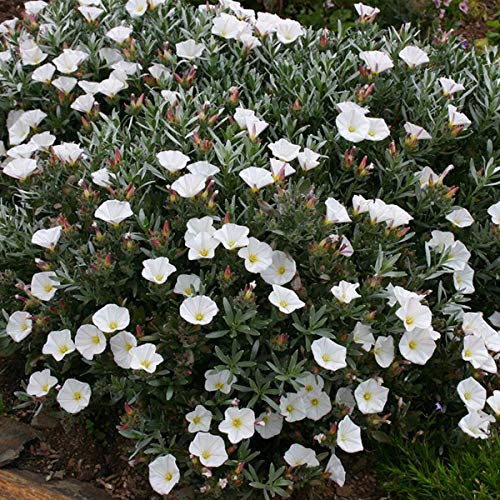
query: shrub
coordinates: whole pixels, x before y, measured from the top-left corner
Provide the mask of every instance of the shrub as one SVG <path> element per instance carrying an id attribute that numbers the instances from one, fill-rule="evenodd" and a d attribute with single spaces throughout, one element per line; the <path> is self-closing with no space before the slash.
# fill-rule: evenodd
<path id="1" fill-rule="evenodd" d="M 392 434 L 408 437 L 431 430 L 446 443 L 469 439 L 456 426 L 475 438 L 487 438 L 492 411 L 499 412 L 498 391 L 493 392 L 499 336 L 482 314 L 498 327 L 498 187 L 499 69 L 496 48 L 478 54 L 447 37 L 420 44 L 412 27 L 380 29 L 369 15 L 353 29 L 330 34 L 261 14 L 252 35 L 253 15 L 229 1 L 222 7 L 196 10 L 168 0 L 150 9 L 140 1 L 103 0 L 101 7 L 79 7 L 66 0 L 54 3 L 16 23 L 2 24 L 1 106 L 6 150 L 1 179 L 2 353 L 25 357 L 29 383 L 19 395 L 32 411 L 61 409 L 88 418 L 107 406 L 121 408 L 120 433 L 134 441 L 133 457 L 149 456 L 152 487 L 164 493 L 179 481 L 216 497 L 254 487 L 266 496 L 287 496 L 311 484 L 321 490 L 330 478 L 342 485 L 345 471 L 335 454 L 360 451 L 370 440 L 389 441 Z M 227 15 L 229 9 L 249 23 Z"/>

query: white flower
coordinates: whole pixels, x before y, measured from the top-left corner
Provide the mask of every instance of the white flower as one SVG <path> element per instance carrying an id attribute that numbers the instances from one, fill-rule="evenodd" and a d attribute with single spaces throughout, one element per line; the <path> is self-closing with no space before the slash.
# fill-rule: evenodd
<path id="1" fill-rule="evenodd" d="M 299 153 L 297 157 L 302 170 L 307 171 L 311 170 L 317 167 L 321 163 L 317 160 L 321 157 L 319 154 L 308 148 L 304 148 L 304 151 Z"/>
<path id="2" fill-rule="evenodd" d="M 76 348 L 85 359 L 92 360 L 94 356 L 103 352 L 106 347 L 106 339 L 102 332 L 94 325 L 86 324 L 78 328 L 75 338 L 75 344 Z"/>
<path id="3" fill-rule="evenodd" d="M 362 3 L 355 3 L 354 6 L 357 12 L 361 19 L 362 20 L 373 18 L 379 13 L 380 13 L 380 9 L 366 5 Z M 345 478 L 345 471 L 344 473 L 344 480 Z M 334 455 L 332 455 L 333 459 Z"/>
<path id="4" fill-rule="evenodd" d="M 475 289 L 473 282 L 474 271 L 469 265 L 465 265 L 464 270 L 457 270 L 453 272 L 453 280 L 455 289 L 463 294 L 470 294 L 474 293 Z"/>
<path id="5" fill-rule="evenodd" d="M 237 381 L 236 377 L 228 370 L 209 370 L 205 372 L 205 390 L 210 392 L 219 391 L 224 394 L 228 394 L 231 390 L 231 386 Z"/>
<path id="6" fill-rule="evenodd" d="M 322 338 L 314 341 L 311 346 L 311 349 L 315 360 L 318 365 L 328 370 L 336 371 L 347 366 L 346 359 L 346 355 L 347 351 L 346 348 L 327 338 Z"/>
<path id="7" fill-rule="evenodd" d="M 233 15 L 230 15 L 226 13 L 221 13 L 213 19 L 213 21 L 211 33 L 222 37 L 226 39 L 233 39 L 238 38 L 247 25 L 244 21 L 240 21 L 238 18 Z"/>
<path id="8" fill-rule="evenodd" d="M 114 98 L 120 91 L 126 88 L 127 84 L 119 78 L 111 77 L 101 81 L 98 86 L 97 92 L 102 94 L 110 98 Z M 116 77 L 118 73 L 114 73 Z"/>
<path id="9" fill-rule="evenodd" d="M 500 225 L 500 201 L 488 207 L 487 213 L 490 215 L 492 223 L 496 225 Z"/>
<path id="10" fill-rule="evenodd" d="M 483 318 L 483 313 L 468 312 L 463 314 L 462 327 L 463 330 L 466 335 L 472 334 L 482 338 L 487 348 L 492 351 L 496 352 L 500 351 L 500 332 L 498 332 L 489 325 Z"/>
<path id="11" fill-rule="evenodd" d="M 67 379 L 61 388 L 57 396 L 57 400 L 61 407 L 63 409 L 67 412 L 72 414 L 77 413 L 87 407 L 90 401 L 91 393 L 90 386 L 86 383 L 81 382 L 75 379 Z"/>
<path id="12" fill-rule="evenodd" d="M 469 435 L 474 438 L 484 439 L 488 438 L 490 433 L 489 429 L 489 425 L 491 421 L 489 416 L 485 413 L 476 411 L 472 411 L 461 419 L 458 424 L 461 430 Z"/>
<path id="13" fill-rule="evenodd" d="M 151 65 L 148 69 L 149 73 L 158 81 L 164 80 L 168 80 L 171 76 L 171 72 L 169 70 L 165 65 L 156 63 Z M 162 91 L 161 93 L 163 97 L 165 93 L 170 92 L 175 95 L 177 93 L 170 91 Z"/>
<path id="14" fill-rule="evenodd" d="M 65 74 L 69 74 L 74 72 L 78 70 L 78 66 L 85 60 L 90 56 L 88 54 L 80 50 L 64 49 L 62 54 L 52 60 L 52 62 L 56 67 L 59 72 Z"/>
<path id="15" fill-rule="evenodd" d="M 99 82 L 92 82 L 84 80 L 80 80 L 78 83 L 78 86 L 83 89 L 85 93 L 93 95 L 99 92 L 99 88 L 100 84 Z"/>
<path id="16" fill-rule="evenodd" d="M 284 44 L 288 44 L 292 43 L 296 40 L 301 36 L 303 36 L 305 32 L 300 23 L 294 20 L 288 19 L 280 20 L 276 28 L 276 35 L 279 41 Z"/>
<path id="17" fill-rule="evenodd" d="M 269 412 L 265 412 L 260 415 L 257 419 L 256 426 L 256 432 L 264 439 L 269 439 L 280 434 L 283 426 L 283 417 L 277 413 Z"/>
<path id="18" fill-rule="evenodd" d="M 9 115 L 7 122 L 7 126 L 9 133 L 9 141 L 12 146 L 20 144 L 24 141 L 29 134 L 31 129 L 37 127 L 40 123 L 47 115 L 46 113 L 40 110 L 29 110 L 31 111 L 19 112 L 15 112 L 13 121 L 11 123 L 11 112 Z"/>
<path id="19" fill-rule="evenodd" d="M 106 36 L 116 42 L 120 44 L 129 38 L 132 32 L 132 28 L 129 26 L 117 26 L 107 31 Z"/>
<path id="20" fill-rule="evenodd" d="M 53 147 L 52 150 L 54 154 L 60 161 L 68 163 L 72 165 L 76 163 L 80 158 L 84 152 L 80 145 L 75 143 L 62 143 Z"/>
<path id="21" fill-rule="evenodd" d="M 335 224 L 351 222 L 352 221 L 347 212 L 347 210 L 344 205 L 343 205 L 335 199 L 330 197 L 325 201 L 326 209 L 326 213 L 325 222 L 329 224 Z"/>
<path id="22" fill-rule="evenodd" d="M 35 134 L 31 137 L 30 142 L 31 145 L 37 146 L 38 149 L 42 149 L 47 150 L 55 141 L 56 137 L 47 131 L 41 133 Z"/>
<path id="23" fill-rule="evenodd" d="M 493 395 L 486 399 L 487 403 L 494 412 L 497 417 L 500 417 L 500 390 L 493 390 Z"/>
<path id="24" fill-rule="evenodd" d="M 348 387 L 340 387 L 337 391 L 335 398 L 335 403 L 343 409 L 347 409 L 349 415 L 351 415 L 356 406 L 356 402 L 352 390 Z"/>
<path id="25" fill-rule="evenodd" d="M 303 391 L 306 393 L 300 393 L 303 400 L 306 411 L 306 416 L 307 418 L 315 421 L 319 420 L 330 412 L 332 408 L 330 398 L 326 392 L 318 390 L 315 390 L 311 392 Z"/>
<path id="26" fill-rule="evenodd" d="M 195 196 L 199 193 L 205 188 L 206 178 L 203 176 L 198 175 L 189 173 L 182 176 L 177 179 L 171 186 L 172 189 L 179 194 L 182 198 L 191 198 Z"/>
<path id="27" fill-rule="evenodd" d="M 131 17 L 141 17 L 147 10 L 148 4 L 147 0 L 128 0 L 125 6 L 125 8 Z"/>
<path id="28" fill-rule="evenodd" d="M 75 110 L 85 113 L 89 113 L 93 108 L 95 101 L 95 97 L 91 94 L 86 94 L 79 97 L 72 103 L 70 107 Z"/>
<path id="29" fill-rule="evenodd" d="M 42 397 L 48 394 L 51 388 L 55 386 L 58 381 L 56 377 L 51 376 L 50 369 L 45 369 L 42 371 L 38 371 L 33 373 L 30 377 L 28 385 L 26 391 L 29 395 L 36 397 Z"/>
<path id="30" fill-rule="evenodd" d="M 219 431 L 228 435 L 228 438 L 231 443 L 235 444 L 243 440 L 251 437 L 255 432 L 255 415 L 253 410 L 246 408 L 239 409 L 237 408 L 226 408 L 224 415 L 224 419 L 218 426 Z"/>
<path id="31" fill-rule="evenodd" d="M 333 481 L 342 487 L 345 483 L 346 472 L 339 458 L 333 452 L 325 468 L 325 472 L 329 474 L 329 479 Z"/>
<path id="32" fill-rule="evenodd" d="M 19 180 L 23 180 L 30 176 L 37 168 L 37 162 L 35 159 L 23 158 L 15 158 L 6 165 L 3 169 L 3 173 L 8 176 Z"/>
<path id="33" fill-rule="evenodd" d="M 284 161 L 271 158 L 270 161 L 271 170 L 274 180 L 279 182 L 280 178 L 287 177 L 291 175 L 297 171 L 288 163 Z"/>
<path id="34" fill-rule="evenodd" d="M 410 332 L 416 328 L 425 329 L 430 328 L 432 320 L 432 315 L 431 311 L 428 307 L 421 304 L 417 298 L 409 298 L 396 312 L 396 316 L 403 321 L 406 330 Z"/>
<path id="35" fill-rule="evenodd" d="M 383 410 L 388 398 L 389 390 L 381 385 L 376 379 L 372 378 L 359 384 L 354 392 L 354 396 L 359 409 L 364 414 L 372 414 L 381 412 Z"/>
<path id="36" fill-rule="evenodd" d="M 79 10 L 86 20 L 89 22 L 95 21 L 104 11 L 105 10 L 97 7 L 87 6 L 81 6 L 76 10 Z"/>
<path id="37" fill-rule="evenodd" d="M 133 347 L 130 350 L 130 354 L 131 358 L 130 367 L 135 370 L 143 370 L 149 373 L 154 373 L 157 366 L 163 362 L 164 358 L 160 355 L 156 353 L 156 346 L 151 343 L 146 343 L 139 346 Z"/>
<path id="38" fill-rule="evenodd" d="M 446 97 L 455 93 L 459 91 L 462 91 L 466 89 L 463 85 L 456 82 L 453 79 L 449 78 L 441 77 L 439 81 L 442 87 L 444 97 L 445 96 Z"/>
<path id="39" fill-rule="evenodd" d="M 32 278 L 31 285 L 31 294 L 40 300 L 44 301 L 48 301 L 52 299 L 57 291 L 57 287 L 60 283 L 57 279 L 56 273 L 52 271 L 45 272 L 35 273 Z"/>
<path id="40" fill-rule="evenodd" d="M 239 172 L 239 176 L 243 179 L 246 184 L 251 187 L 253 191 L 257 191 L 262 188 L 275 182 L 275 180 L 270 171 L 262 168 L 256 167 L 249 167 L 244 169 Z"/>
<path id="41" fill-rule="evenodd" d="M 174 293 L 185 295 L 183 296 L 189 297 L 193 295 L 193 293 L 198 293 L 201 285 L 201 281 L 199 277 L 195 275 L 182 274 L 178 276 L 174 289 Z"/>
<path id="42" fill-rule="evenodd" d="M 241 107 L 237 107 L 233 116 L 234 119 L 241 129 L 247 128 L 248 120 L 258 120 L 255 114 L 255 111 L 247 109 Z"/>
<path id="43" fill-rule="evenodd" d="M 107 200 L 100 205 L 96 210 L 94 216 L 97 218 L 109 223 L 118 224 L 133 215 L 130 205 L 127 201 Z"/>
<path id="44" fill-rule="evenodd" d="M 55 72 L 57 67 L 50 63 L 46 63 L 33 71 L 32 76 L 33 81 L 44 83 L 50 83 Z"/>
<path id="45" fill-rule="evenodd" d="M 394 341 L 392 337 L 388 336 L 380 336 L 376 339 L 373 351 L 377 364 L 383 368 L 387 368 L 391 364 L 394 359 Z"/>
<path id="46" fill-rule="evenodd" d="M 367 119 L 369 123 L 369 128 L 367 133 L 364 139 L 371 141 L 382 141 L 390 135 L 390 131 L 384 119 L 380 118 L 369 118 L 369 117 L 365 119 Z"/>
<path id="47" fill-rule="evenodd" d="M 6 327 L 6 333 L 16 342 L 20 342 L 26 338 L 31 332 L 33 323 L 30 313 L 23 311 L 16 311 L 10 315 Z"/>
<path id="48" fill-rule="evenodd" d="M 423 140 L 431 140 L 432 136 L 422 127 L 409 122 L 404 123 L 404 129 L 412 141 Z"/>
<path id="49" fill-rule="evenodd" d="M 338 285 L 336 285 L 331 288 L 331 292 L 337 299 L 340 302 L 348 304 L 353 300 L 362 296 L 356 292 L 357 288 L 360 286 L 359 283 L 351 283 L 341 280 Z"/>
<path id="50" fill-rule="evenodd" d="M 292 467 L 296 467 L 305 465 L 307 467 L 315 467 L 320 465 L 315 452 L 313 449 L 307 448 L 299 444 L 295 443 L 290 446 L 290 448 L 284 453 L 284 461 Z"/>
<path id="51" fill-rule="evenodd" d="M 415 68 L 415 67 L 429 62 L 429 58 L 426 52 L 416 46 L 407 46 L 399 52 L 399 57 L 411 68 Z"/>
<path id="52" fill-rule="evenodd" d="M 161 95 L 164 99 L 168 101 L 171 106 L 175 106 L 178 102 L 181 95 L 180 93 L 175 91 L 163 90 L 162 92 L 161 90 Z"/>
<path id="53" fill-rule="evenodd" d="M 168 495 L 174 486 L 179 482 L 180 478 L 179 470 L 176 464 L 176 460 L 174 456 L 170 454 L 158 457 L 148 465 L 149 473 L 149 483 L 155 492 L 161 495 Z"/>
<path id="54" fill-rule="evenodd" d="M 165 257 L 160 257 L 153 259 L 147 259 L 142 262 L 143 268 L 142 272 L 142 276 L 147 280 L 157 284 L 164 284 L 168 277 L 176 271 L 176 267 L 169 263 L 169 259 Z"/>
<path id="55" fill-rule="evenodd" d="M 361 431 L 360 427 L 353 423 L 348 414 L 339 423 L 337 431 L 337 445 L 343 450 L 348 453 L 353 453 L 364 450 L 361 438 Z"/>
<path id="56" fill-rule="evenodd" d="M 110 344 L 115 363 L 120 367 L 128 370 L 131 366 L 132 357 L 130 353 L 131 349 L 137 346 L 137 340 L 135 336 L 129 332 L 125 331 L 121 331 L 110 339 Z"/>
<path id="57" fill-rule="evenodd" d="M 458 208 L 449 213 L 445 218 L 452 223 L 456 227 L 462 228 L 470 226 L 474 223 L 474 219 L 468 210 L 464 208 Z"/>
<path id="58" fill-rule="evenodd" d="M 238 252 L 238 256 L 245 259 L 245 268 L 252 273 L 259 273 L 263 271 L 272 264 L 272 256 L 273 252 L 271 246 L 264 242 L 261 242 L 253 237 L 250 236 L 248 246 L 241 248 Z"/>
<path id="59" fill-rule="evenodd" d="M 215 175 L 220 172 L 220 169 L 216 166 L 206 161 L 199 161 L 188 165 L 187 169 L 191 174 L 202 176 L 206 178 L 211 177 Z"/>
<path id="60" fill-rule="evenodd" d="M 366 65 L 370 72 L 376 75 L 394 67 L 392 61 L 386 52 L 374 50 L 376 51 L 364 51 L 359 53 L 360 58 L 364 61 Z"/>
<path id="61" fill-rule="evenodd" d="M 461 399 L 467 407 L 468 411 L 481 410 L 484 408 L 486 401 L 487 393 L 485 388 L 472 377 L 468 377 L 468 378 L 460 382 L 457 387 L 457 391 Z"/>
<path id="62" fill-rule="evenodd" d="M 42 353 L 52 355 L 56 361 L 60 361 L 68 354 L 75 351 L 76 347 L 71 338 L 71 334 L 70 330 L 66 329 L 65 330 L 53 331 L 48 334 L 47 339 L 42 349 Z"/>
<path id="63" fill-rule="evenodd" d="M 211 259 L 215 257 L 215 249 L 219 246 L 219 241 L 216 239 L 208 232 L 203 231 L 197 234 L 193 238 L 192 233 L 188 233 L 185 237 L 186 246 L 189 248 L 188 256 L 188 260 Z"/>
<path id="64" fill-rule="evenodd" d="M 269 124 L 267 122 L 258 119 L 254 117 L 249 117 L 251 118 L 246 118 L 245 123 L 245 128 L 247 129 L 250 140 L 255 140 L 262 132 L 268 128 Z"/>
<path id="65" fill-rule="evenodd" d="M 339 113 L 346 113 L 350 111 L 355 111 L 360 113 L 366 116 L 369 112 L 369 108 L 364 107 L 360 106 L 356 103 L 351 101 L 343 101 L 336 104 L 337 109 L 338 108 Z"/>
<path id="66" fill-rule="evenodd" d="M 456 107 L 450 104 L 448 107 L 448 111 L 449 127 L 462 126 L 466 128 L 471 124 L 470 120 L 465 114 L 458 112 Z"/>
<path id="67" fill-rule="evenodd" d="M 192 60 L 197 58 L 201 56 L 205 48 L 204 44 L 200 43 L 196 43 L 193 39 L 189 39 L 189 40 L 182 42 L 176 44 L 176 52 L 178 57 L 182 59 Z"/>
<path id="68" fill-rule="evenodd" d="M 462 352 L 462 359 L 471 363 L 474 368 L 482 369 L 490 373 L 496 373 L 497 369 L 495 361 L 488 351 L 482 338 L 471 335 L 467 335 L 464 339 L 464 346 Z"/>
<path id="69" fill-rule="evenodd" d="M 56 226 L 49 229 L 42 229 L 35 232 L 32 237 L 31 241 L 32 243 L 47 249 L 54 249 L 58 242 L 59 241 L 62 229 L 62 226 Z"/>
<path id="70" fill-rule="evenodd" d="M 174 150 L 160 151 L 156 156 L 161 166 L 167 169 L 171 173 L 184 169 L 190 160 L 188 156 L 179 151 Z"/>
<path id="71" fill-rule="evenodd" d="M 356 324 L 352 333 L 354 342 L 361 345 L 362 349 L 366 351 L 370 351 L 371 347 L 374 345 L 375 341 L 372 331 L 371 327 L 362 323 L 358 321 Z"/>
<path id="72" fill-rule="evenodd" d="M 287 393 L 286 395 L 280 397 L 280 412 L 287 422 L 293 422 L 297 421 L 302 420 L 306 417 L 306 411 L 303 398 L 301 394 L 297 393 Z"/>
<path id="73" fill-rule="evenodd" d="M 211 411 L 207 410 L 203 405 L 197 405 L 193 411 L 187 414 L 185 418 L 189 423 L 188 432 L 193 433 L 200 432 L 207 432 L 210 430 L 210 426 L 213 415 Z"/>
<path id="74" fill-rule="evenodd" d="M 279 285 L 272 285 L 273 290 L 268 297 L 270 302 L 277 307 L 282 313 L 289 314 L 296 310 L 301 308 L 305 306 L 304 302 L 300 300 L 295 292 Z"/>
<path id="75" fill-rule="evenodd" d="M 289 162 L 296 159 L 301 149 L 299 145 L 292 144 L 287 140 L 282 138 L 276 142 L 269 144 L 268 147 L 271 151 L 274 157 L 285 162 Z"/>
<path id="76" fill-rule="evenodd" d="M 433 338 L 427 329 L 416 328 L 405 332 L 402 336 L 399 343 L 399 349 L 404 358 L 413 363 L 420 365 L 425 365 L 432 356 L 436 347 L 436 344 Z"/>
<path id="77" fill-rule="evenodd" d="M 92 322 L 103 332 L 108 333 L 112 333 L 119 330 L 123 330 L 130 324 L 130 315 L 128 309 L 124 307 L 121 307 L 115 304 L 107 304 L 96 312 L 92 317 Z"/>
<path id="78" fill-rule="evenodd" d="M 187 221 L 186 226 L 187 229 L 185 237 L 184 237 L 187 242 L 190 238 L 195 236 L 203 232 L 207 233 L 211 236 L 215 235 L 216 230 L 213 226 L 214 220 L 211 216 L 207 216 L 200 218 L 192 218 Z"/>
<path id="79" fill-rule="evenodd" d="M 226 249 L 231 250 L 247 246 L 249 243 L 248 235 L 249 233 L 249 229 L 248 227 L 230 223 L 225 224 L 219 229 L 214 233 L 213 237 L 223 245 Z"/>
<path id="80" fill-rule="evenodd" d="M 19 43 L 19 49 L 22 60 L 22 65 L 37 65 L 46 59 L 47 55 L 40 48 L 31 37 L 24 40 Z"/>
<path id="81" fill-rule="evenodd" d="M 116 174 L 112 173 L 105 167 L 104 167 L 94 172 L 90 173 L 92 180 L 96 185 L 103 187 L 110 187 L 112 183 L 112 180 L 116 179 Z"/>
<path id="82" fill-rule="evenodd" d="M 455 271 L 464 269 L 471 256 L 471 254 L 466 247 L 461 241 L 456 241 L 447 251 L 447 258 L 443 265 L 447 268 Z"/>
<path id="83" fill-rule="evenodd" d="M 364 114 L 364 113 L 354 109 L 352 109 L 340 113 L 336 118 L 336 125 L 341 136 L 351 142 L 356 143 L 365 140 L 370 128 L 370 123 Z"/>
<path id="84" fill-rule="evenodd" d="M 319 392 L 323 389 L 324 385 L 324 381 L 322 377 L 318 375 L 315 375 L 310 372 L 305 372 L 299 376 L 296 381 L 303 387 L 298 393 L 303 397 L 314 392 Z"/>
<path id="85" fill-rule="evenodd" d="M 24 8 L 26 12 L 30 15 L 36 16 L 38 14 L 48 5 L 47 3 L 41 0 L 34 0 L 32 1 L 28 1 L 24 3 Z"/>
<path id="86" fill-rule="evenodd" d="M 296 263 L 291 257 L 284 252 L 277 250 L 272 252 L 272 264 L 262 271 L 261 272 L 261 277 L 266 283 L 274 285 L 283 285 L 291 281 L 296 272 Z"/>
<path id="87" fill-rule="evenodd" d="M 193 455 L 199 458 L 200 462 L 206 467 L 218 467 L 224 464 L 228 457 L 222 437 L 213 435 L 209 433 L 198 432 L 189 447 L 189 452 Z"/>
<path id="88" fill-rule="evenodd" d="M 218 308 L 215 302 L 210 298 L 203 295 L 194 297 L 186 298 L 180 306 L 180 316 L 186 321 L 192 324 L 204 325 L 209 324 L 218 312 Z"/>

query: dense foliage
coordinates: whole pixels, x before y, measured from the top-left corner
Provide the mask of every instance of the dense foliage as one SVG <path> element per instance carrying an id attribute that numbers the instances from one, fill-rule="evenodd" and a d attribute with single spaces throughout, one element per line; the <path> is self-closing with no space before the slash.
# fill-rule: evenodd
<path id="1" fill-rule="evenodd" d="M 134 456 L 151 456 L 151 483 L 158 492 L 168 492 L 179 481 L 215 497 L 256 488 L 268 496 L 287 495 L 307 485 L 325 486 L 330 478 L 342 485 L 345 472 L 336 455 L 360 451 L 369 440 L 388 441 L 394 433 L 407 437 L 431 431 L 445 442 L 487 437 L 500 405 L 495 356 L 499 349 L 498 316 L 499 264 L 498 144 L 500 85 L 497 49 L 474 52 L 448 36 L 421 44 L 413 27 L 379 29 L 375 12 L 368 11 L 352 29 L 328 33 L 240 8 L 236 2 L 197 10 L 170 0 L 155 2 L 104 0 L 94 7 L 63 0 L 44 6 L 35 1 L 25 19 L 1 25 L 0 101 L 3 148 L 0 218 L 1 353 L 26 358 L 26 379 L 20 397 L 32 409 L 61 409 L 91 418 L 105 405 L 125 407 L 119 432 L 135 441 Z"/>

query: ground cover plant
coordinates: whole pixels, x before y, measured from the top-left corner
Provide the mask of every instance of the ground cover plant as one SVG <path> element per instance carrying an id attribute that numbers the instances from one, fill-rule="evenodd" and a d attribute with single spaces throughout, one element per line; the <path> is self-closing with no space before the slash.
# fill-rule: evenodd
<path id="1" fill-rule="evenodd" d="M 132 442 L 131 460 L 148 460 L 150 485 L 161 495 L 189 488 L 215 498 L 237 494 L 286 497 L 313 485 L 317 493 L 331 481 L 343 485 L 345 454 L 360 452 L 373 441 L 387 442 L 395 435 L 407 438 L 431 432 L 446 444 L 488 437 L 500 410 L 496 358 L 500 343 L 498 305 L 499 206 L 498 193 L 499 64 L 497 48 L 474 51 L 447 35 L 423 43 L 413 27 L 379 29 L 376 10 L 358 3 L 356 27 L 335 31 L 306 29 L 297 22 L 247 10 L 234 1 L 196 9 L 174 2 L 69 2 L 28 2 L 26 19 L 2 23 L 0 121 L 3 133 L 0 219 L 2 323 L 1 354 L 26 358 L 26 376 L 20 376 L 18 395 L 25 408 L 51 410 L 90 419 L 107 406 L 125 408 L 118 431 Z"/>

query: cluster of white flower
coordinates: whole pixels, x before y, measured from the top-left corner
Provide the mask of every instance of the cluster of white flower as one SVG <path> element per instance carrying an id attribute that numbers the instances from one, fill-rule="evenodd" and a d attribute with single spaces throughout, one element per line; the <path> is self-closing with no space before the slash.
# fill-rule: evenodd
<path id="1" fill-rule="evenodd" d="M 328 446 L 331 453 L 325 469 L 330 478 L 342 486 L 346 473 L 334 446 L 350 454 L 363 450 L 360 425 L 356 425 L 356 408 L 362 416 L 383 413 L 391 396 L 380 369 L 372 376 L 355 377 L 337 389 L 334 401 L 330 397 L 333 373 L 349 368 L 351 342 L 373 357 L 379 368 L 388 369 L 397 357 L 395 340 L 404 363 L 423 366 L 433 357 L 440 339 L 463 343 L 462 358 L 475 369 L 495 374 L 500 334 L 483 319 L 483 314 L 455 306 L 448 316 L 461 323 L 461 333 L 443 325 L 442 334 L 434 330 L 430 296 L 434 291 L 411 290 L 390 281 L 378 292 L 384 301 L 377 312 L 391 319 L 384 335 L 379 335 L 369 319 L 354 309 L 360 302 L 369 302 L 372 293 L 360 278 L 332 279 L 325 271 L 315 287 L 330 282 L 329 307 L 344 310 L 356 323 L 347 341 L 327 333 L 307 344 L 304 353 L 310 370 L 284 379 L 295 389 L 265 400 L 265 408 L 257 415 L 234 398 L 221 417 L 199 403 L 185 415 L 188 432 L 195 434 L 188 451 L 206 468 L 221 467 L 229 458 L 224 438 L 234 445 L 257 434 L 265 440 L 278 436 L 286 425 L 306 419 L 316 422 L 331 414 L 334 405 L 345 410 L 337 423 L 335 444 L 328 443 L 322 434 L 315 437 L 320 445 Z M 185 39 L 175 44 L 176 49 L 149 66 L 147 75 L 130 54 L 137 19 L 164 4 L 166 0 L 127 0 L 125 7 L 130 21 L 106 28 L 106 38 L 115 44 L 92 55 L 84 45 L 46 53 L 33 36 L 23 30 L 19 42 L 19 66 L 31 68 L 31 85 L 55 87 L 63 100 L 71 95 L 69 110 L 83 119 L 100 114 L 100 105 L 114 107 L 118 95 L 137 79 L 151 77 L 157 82 L 175 81 L 171 69 L 164 64 L 176 56 L 177 66 L 217 53 L 220 38 L 241 43 L 245 54 L 267 44 L 279 46 L 302 43 L 307 32 L 298 22 L 243 8 L 237 1 L 221 0 L 219 6 L 200 6 L 197 14 L 211 17 L 211 39 Z M 196 331 L 218 319 L 220 294 L 212 291 L 202 272 L 192 273 L 213 261 L 213 267 L 227 255 L 236 257 L 252 280 L 255 274 L 263 283 L 251 282 L 249 289 L 265 288 L 272 315 L 295 316 L 300 309 L 311 309 L 307 288 L 299 280 L 300 266 L 308 266 L 284 247 L 230 218 L 202 215 L 182 221 L 184 243 L 170 257 L 145 251 L 132 279 L 136 280 L 140 273 L 153 293 L 164 289 L 181 299 L 176 320 Z M 322 167 L 319 141 L 313 136 L 291 135 L 268 141 L 261 138 L 275 126 L 250 107 L 235 106 L 228 120 L 240 127 L 237 136 L 247 140 L 247 151 L 263 146 L 269 167 L 251 166 L 229 171 L 220 155 L 218 165 L 196 158 L 179 142 L 152 150 L 161 169 L 151 168 L 157 178 L 169 180 L 165 189 L 174 203 L 195 204 L 217 194 L 229 177 L 235 191 L 258 197 L 269 187 L 280 193 L 284 185 Z M 77 327 L 74 339 L 66 321 L 47 334 L 41 353 L 58 363 L 76 351 L 89 362 L 105 354 L 108 342 L 117 367 L 152 374 L 166 361 L 154 340 L 145 342 L 126 329 L 137 321 L 126 302 L 109 298 L 111 303 L 97 302 L 91 319 Z M 43 109 L 14 110 L 7 115 L 9 149 L 5 150 L 2 172 L 22 186 L 25 179 L 46 169 L 47 158 L 61 169 L 73 169 L 93 155 L 83 142 L 60 142 L 51 131 L 37 131 L 50 118 Z M 388 237 L 404 238 L 416 214 L 378 198 L 366 199 L 352 189 L 352 208 L 342 204 L 341 192 L 324 198 L 319 227 L 336 231 L 323 241 L 337 245 L 339 256 L 348 259 L 363 250 L 354 230 L 359 227 L 381 228 Z M 454 288 L 461 298 L 475 292 L 470 250 L 454 235 L 477 223 L 468 209 L 455 205 L 442 222 L 451 223 L 453 232 L 433 230 L 424 247 L 428 266 L 437 276 L 452 274 Z M 122 235 L 122 227 L 143 216 L 143 207 L 129 196 L 116 196 L 119 187 L 130 183 L 124 172 L 101 165 L 87 174 L 108 198 L 92 207 L 93 223 L 104 220 L 109 231 Z M 337 138 L 352 143 L 388 141 L 397 137 L 383 118 L 368 117 L 369 109 L 351 101 L 335 102 Z M 496 415 L 500 413 L 500 390 L 487 397 L 487 390 L 471 376 L 458 384 L 457 391 L 468 412 L 458 426 L 474 438 L 487 438 L 493 417 L 484 411 L 486 402 Z M 61 386 L 48 368 L 32 373 L 25 392 L 37 399 L 45 397 L 56 387 L 58 404 L 69 413 L 77 413 L 90 405 L 91 385 L 68 377 Z M 32 301 L 51 302 L 65 287 L 65 270 L 42 266 L 24 290 Z M 181 479 L 175 456 L 166 453 L 148 464 L 151 486 L 160 494 L 168 494 Z M 240 395 L 236 369 L 214 364 L 205 367 L 205 393 Z M 53 256 L 68 232 L 63 220 L 59 219 L 31 234 L 31 242 Z M 35 328 L 36 317 L 25 309 L 10 313 L 5 331 L 16 344 L 25 341 Z M 395 67 L 389 54 L 378 49 L 358 53 L 365 66 L 359 71 L 371 81 Z M 282 458 L 291 467 L 320 467 L 315 450 L 293 442 Z M 440 185 L 455 166 L 451 165 L 438 175 L 428 166 L 409 177 L 423 192 Z M 426 52 L 411 44 L 398 51 L 406 72 L 431 62 Z M 105 20 L 106 7 L 98 0 L 79 0 L 78 11 L 91 26 Z M 452 138 L 472 125 L 470 118 L 448 103 L 446 136 Z M 434 139 L 425 128 L 406 121 L 399 139 L 412 151 L 420 141 Z M 175 111 L 181 101 L 194 98 L 190 94 L 162 88 L 157 97 Z M 99 81 L 83 80 L 81 68 L 91 60 L 104 67 L 108 75 Z M 450 78 L 438 78 L 446 99 L 466 88 Z M 362 23 L 373 22 L 380 10 L 358 3 L 355 7 Z M 27 12 L 36 17 L 48 7 L 45 1 L 27 2 Z M 492 225 L 500 225 L 500 201 L 487 208 Z M 16 22 L 2 23 L 0 33 L 12 31 Z M 2 53 L 0 65 L 10 62 L 11 48 Z M 374 169 L 374 164 L 364 164 L 363 173 Z M 355 228 L 348 238 L 342 228 Z M 41 25 L 40 30 L 51 31 L 51 24 Z M 211 423 L 218 420 L 217 435 Z M 398 278 L 398 272 L 384 276 Z"/>

